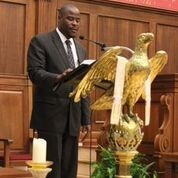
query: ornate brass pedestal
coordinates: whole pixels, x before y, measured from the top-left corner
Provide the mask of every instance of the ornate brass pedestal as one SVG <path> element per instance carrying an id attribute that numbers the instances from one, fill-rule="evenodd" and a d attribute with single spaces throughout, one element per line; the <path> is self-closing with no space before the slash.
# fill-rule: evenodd
<path id="1" fill-rule="evenodd" d="M 116 151 L 116 153 L 115 154 L 117 159 L 119 163 L 119 175 L 114 176 L 117 178 L 132 178 L 132 176 L 130 174 L 130 167 L 132 163 L 132 160 L 134 157 L 138 152 L 136 151 L 127 151 L 129 152 L 125 151 L 127 152 Z"/>
<path id="2" fill-rule="evenodd" d="M 117 178 L 132 178 L 131 174 L 130 173 L 130 167 L 132 163 L 132 160 L 137 153 L 136 149 L 142 140 L 143 136 L 143 134 L 141 131 L 141 127 L 143 126 L 143 122 L 142 121 L 137 115 L 131 118 L 126 115 L 125 115 L 121 117 L 120 122 L 118 125 L 112 125 L 110 131 L 110 137 L 109 139 L 111 147 L 115 152 L 115 155 L 118 162 L 118 175 L 114 176 Z"/>
<path id="3" fill-rule="evenodd" d="M 31 167 L 28 168 L 29 172 L 30 171 L 34 178 L 46 178 L 47 174 L 53 169 L 49 168 L 47 167 L 53 164 L 53 162 L 51 161 L 47 161 L 44 163 L 35 163 L 31 161 L 27 161 L 26 164 Z"/>

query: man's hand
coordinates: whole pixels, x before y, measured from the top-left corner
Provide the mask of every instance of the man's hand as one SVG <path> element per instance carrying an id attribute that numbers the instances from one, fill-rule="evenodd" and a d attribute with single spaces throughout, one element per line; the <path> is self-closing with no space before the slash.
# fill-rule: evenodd
<path id="1" fill-rule="evenodd" d="M 87 136 L 88 134 L 91 130 L 91 125 L 85 125 L 81 126 L 81 134 L 82 136 L 80 142 L 83 142 Z"/>
<path id="2" fill-rule="evenodd" d="M 62 82 L 62 80 L 66 75 L 67 77 L 67 73 L 68 74 L 74 69 L 67 68 L 69 69 L 66 69 L 63 73 L 58 75 L 56 79 L 56 83 L 60 82 L 60 79 Z"/>
<path id="3" fill-rule="evenodd" d="M 74 70 L 70 68 L 69 68 L 65 70 L 62 74 L 63 77 L 67 75 L 68 74 Z"/>
<path id="4" fill-rule="evenodd" d="M 53 91 L 55 91 L 61 84 L 63 80 L 73 69 L 69 68 L 65 70 L 62 74 L 58 74 L 54 83 Z"/>

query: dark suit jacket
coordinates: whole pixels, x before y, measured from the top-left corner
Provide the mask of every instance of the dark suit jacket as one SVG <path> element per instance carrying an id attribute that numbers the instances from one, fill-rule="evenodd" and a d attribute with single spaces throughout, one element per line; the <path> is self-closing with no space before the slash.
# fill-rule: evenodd
<path id="1" fill-rule="evenodd" d="M 74 136 L 78 135 L 81 123 L 83 125 L 90 124 L 90 118 L 89 99 L 83 99 L 78 103 L 74 103 L 72 99 L 68 97 L 69 94 L 75 87 L 71 84 L 62 83 L 59 88 L 55 91 L 51 90 L 53 89 L 57 74 L 63 73 L 69 66 L 66 53 L 60 38 L 55 29 L 52 32 L 35 36 L 31 41 L 28 51 L 28 70 L 29 76 L 35 87 L 33 107 L 31 122 L 31 128 L 46 131 L 54 132 L 59 133 L 63 133 L 65 129 L 69 127 L 70 134 Z M 80 64 L 86 57 L 85 51 L 79 43 L 74 39 L 76 47 L 79 61 Z"/>

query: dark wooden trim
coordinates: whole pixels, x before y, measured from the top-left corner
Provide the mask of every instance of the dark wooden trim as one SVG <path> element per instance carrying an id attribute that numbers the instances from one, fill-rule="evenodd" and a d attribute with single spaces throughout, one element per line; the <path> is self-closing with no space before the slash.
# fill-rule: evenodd
<path id="1" fill-rule="evenodd" d="M 82 3 L 95 4 L 108 6 L 114 6 L 112 7 L 120 6 L 121 8 L 128 9 L 134 9 L 132 10 L 136 11 L 153 12 L 159 14 L 164 14 L 174 16 L 178 16 L 178 12 L 169 10 L 156 8 L 154 7 L 150 7 L 139 5 L 131 4 L 120 2 L 105 0 L 91 0 L 93 1 L 89 0 L 74 0 Z"/>
<path id="2" fill-rule="evenodd" d="M 173 73 L 175 74 L 161 74 L 157 76 L 152 85 L 152 89 L 159 89 L 163 91 L 168 90 L 167 92 L 178 92 L 178 73 Z"/>

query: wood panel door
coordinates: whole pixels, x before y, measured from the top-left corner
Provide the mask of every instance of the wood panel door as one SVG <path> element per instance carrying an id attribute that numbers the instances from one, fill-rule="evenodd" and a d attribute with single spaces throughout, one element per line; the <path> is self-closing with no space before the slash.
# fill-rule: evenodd
<path id="1" fill-rule="evenodd" d="M 34 19 L 35 14 L 33 10 L 33 5 L 32 1 L 24 0 L 0 0 L 0 24 L 1 28 L 0 39 L 0 104 L 0 137 L 4 137 L 13 139 L 12 150 L 19 152 L 23 152 L 28 150 L 29 128 L 30 104 L 30 95 L 31 91 L 30 84 L 28 80 L 26 69 L 26 56 L 27 48 L 30 36 L 33 32 L 30 28 L 31 22 L 30 20 Z"/>

